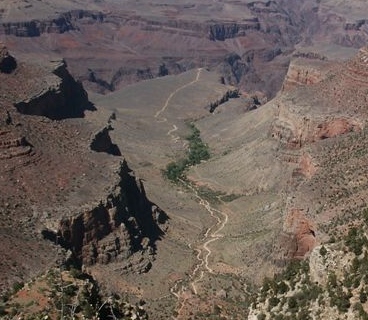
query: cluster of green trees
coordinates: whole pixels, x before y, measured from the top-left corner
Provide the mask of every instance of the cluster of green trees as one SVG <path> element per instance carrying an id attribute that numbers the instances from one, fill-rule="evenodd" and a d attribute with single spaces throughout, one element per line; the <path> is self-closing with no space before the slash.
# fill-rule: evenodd
<path id="1" fill-rule="evenodd" d="M 368 237 L 366 236 L 368 224 L 368 209 L 365 209 L 355 215 L 359 223 L 351 223 L 348 233 L 339 237 L 336 241 L 340 242 L 339 246 L 344 246 L 346 251 L 354 253 L 354 257 L 349 265 L 346 266 L 342 277 L 338 277 L 334 271 L 329 272 L 326 287 L 320 285 L 312 282 L 310 278 L 309 267 L 308 261 L 292 261 L 283 272 L 277 275 L 272 279 L 265 279 L 259 295 L 256 301 L 268 305 L 268 311 L 272 319 L 278 319 L 282 320 L 293 319 L 310 319 L 309 308 L 314 301 L 320 305 L 320 309 L 317 313 L 317 315 L 321 313 L 324 306 L 328 303 L 331 307 L 335 307 L 340 313 L 344 314 L 352 309 L 358 314 L 360 319 L 368 320 L 368 314 L 363 306 L 368 302 Z M 327 258 L 329 252 L 324 245 L 318 250 L 322 257 Z M 265 319 L 265 313 L 260 313 L 256 319 Z M 323 293 L 327 288 L 327 294 Z M 351 298 L 355 295 L 355 300 Z"/>
<path id="2" fill-rule="evenodd" d="M 364 247 L 368 248 L 368 240 L 363 231 L 355 227 L 354 227 L 349 230 L 348 234 L 345 239 L 345 243 L 349 250 L 353 252 L 357 256 L 361 255 Z"/>
<path id="3" fill-rule="evenodd" d="M 188 150 L 185 158 L 179 159 L 178 161 L 169 163 L 166 167 L 164 174 L 168 179 L 175 182 L 181 178 L 185 178 L 184 174 L 187 168 L 194 165 L 199 164 L 203 160 L 207 160 L 210 158 L 210 154 L 208 145 L 201 140 L 199 128 L 198 130 L 193 123 L 190 123 L 189 126 L 191 130 L 191 134 L 186 138 L 188 140 L 189 144 Z"/>

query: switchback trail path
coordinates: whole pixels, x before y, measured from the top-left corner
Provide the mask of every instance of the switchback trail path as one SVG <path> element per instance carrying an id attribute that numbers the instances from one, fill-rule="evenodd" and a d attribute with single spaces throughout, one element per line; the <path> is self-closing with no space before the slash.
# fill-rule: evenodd
<path id="1" fill-rule="evenodd" d="M 182 180 L 179 181 L 191 190 L 199 202 L 199 204 L 205 208 L 209 214 L 211 218 L 215 219 L 215 224 L 208 228 L 200 240 L 189 244 L 188 246 L 197 253 L 196 256 L 197 262 L 193 270 L 189 275 L 188 280 L 191 290 L 194 295 L 198 294 L 197 284 L 201 281 L 206 273 L 214 274 L 214 272 L 209 265 L 209 258 L 212 254 L 212 250 L 209 248 L 209 244 L 224 237 L 224 235 L 220 233 L 227 223 L 229 219 L 228 215 L 226 212 L 218 210 L 212 207 L 209 202 L 201 197 L 195 187 L 188 183 Z M 177 281 L 170 291 L 177 299 L 179 303 L 179 305 L 176 311 L 178 316 L 172 318 L 178 320 L 184 308 L 190 295 L 188 297 L 186 279 L 182 279 Z M 220 202 L 223 202 L 218 198 Z"/>
<path id="2" fill-rule="evenodd" d="M 158 111 L 156 113 L 154 116 L 154 118 L 158 119 L 158 118 L 167 108 L 169 104 L 171 99 L 180 91 L 189 86 L 199 81 L 202 70 L 202 68 L 197 69 L 197 73 L 196 78 L 192 81 L 188 83 L 183 85 L 172 92 L 171 92 L 162 108 Z M 162 122 L 164 122 L 168 120 L 166 118 L 162 118 L 157 121 Z"/>
<path id="3" fill-rule="evenodd" d="M 188 300 L 188 294 L 186 294 L 188 282 L 192 292 L 194 295 L 198 295 L 197 283 L 201 281 L 206 273 L 214 274 L 214 272 L 209 265 L 209 259 L 212 254 L 212 250 L 209 248 L 209 244 L 220 239 L 224 236 L 220 233 L 227 223 L 229 219 L 227 213 L 216 209 L 211 206 L 209 202 L 201 197 L 196 188 L 186 181 L 180 180 L 181 183 L 193 193 L 199 204 L 205 208 L 211 218 L 215 220 L 215 223 L 208 228 L 201 239 L 187 245 L 189 248 L 197 253 L 196 256 L 197 261 L 187 279 L 182 279 L 178 281 L 170 288 L 170 292 L 178 301 L 179 305 L 176 311 L 177 311 L 178 316 L 172 319 L 178 319 Z M 198 68 L 195 79 L 179 87 L 170 93 L 162 108 L 155 113 L 154 118 L 159 122 L 168 122 L 167 117 L 162 117 L 162 113 L 164 113 L 169 106 L 171 100 L 178 92 L 199 81 L 202 70 L 202 68 Z M 179 129 L 176 124 L 172 124 L 172 128 L 166 134 L 176 143 L 180 138 L 172 134 Z M 224 202 L 218 197 L 219 201 L 222 203 Z"/>
<path id="4" fill-rule="evenodd" d="M 218 221 L 213 225 L 207 229 L 202 240 L 201 239 L 202 244 L 198 245 L 196 249 L 194 249 L 198 252 L 197 257 L 199 262 L 196 266 L 191 275 L 191 286 L 194 294 L 197 294 L 197 289 L 196 284 L 201 281 L 203 277 L 205 272 L 214 273 L 212 269 L 209 266 L 209 258 L 212 253 L 211 249 L 207 246 L 211 243 L 225 236 L 220 233 L 227 223 L 229 219 L 227 213 L 216 209 L 212 207 L 209 202 L 198 195 L 198 191 L 190 184 L 186 183 L 186 186 L 190 188 L 193 192 L 194 196 L 199 200 L 199 204 L 203 206 L 207 211 L 211 217 Z M 197 273 L 202 268 L 198 277 Z"/>

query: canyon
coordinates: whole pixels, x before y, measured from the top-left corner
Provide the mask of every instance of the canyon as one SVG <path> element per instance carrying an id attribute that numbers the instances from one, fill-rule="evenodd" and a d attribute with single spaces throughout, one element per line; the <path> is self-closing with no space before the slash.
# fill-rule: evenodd
<path id="1" fill-rule="evenodd" d="M 267 310 L 261 298 L 254 299 L 265 278 L 281 273 L 291 262 L 311 259 L 311 269 L 324 268 L 315 249 L 326 243 L 333 237 L 343 237 L 352 226 L 360 221 L 356 214 L 367 206 L 366 146 L 368 51 L 364 5 L 358 1 L 336 3 L 332 0 L 219 1 L 183 2 L 156 0 L 152 2 L 100 0 L 22 1 L 5 1 L 0 4 L 0 168 L 1 239 L 0 290 L 6 295 L 14 284 L 28 282 L 55 268 L 77 268 L 97 283 L 106 302 L 116 295 L 143 306 L 151 319 L 245 319 L 256 319 Z M 164 173 L 170 163 L 178 163 L 190 155 L 190 139 L 195 129 L 211 157 L 187 165 L 177 182 L 169 181 Z M 12 299 L 4 304 L 5 312 L 11 313 Z M 23 291 L 12 293 L 17 302 Z M 352 319 L 359 318 L 351 306 Z"/>

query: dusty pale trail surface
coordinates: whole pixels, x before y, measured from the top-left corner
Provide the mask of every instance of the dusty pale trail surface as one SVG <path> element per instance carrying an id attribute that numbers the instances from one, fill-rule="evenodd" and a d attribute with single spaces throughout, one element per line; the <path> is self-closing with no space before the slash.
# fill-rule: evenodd
<path id="1" fill-rule="evenodd" d="M 227 223 L 229 218 L 225 212 L 216 209 L 211 206 L 208 201 L 199 196 L 197 190 L 190 184 L 182 180 L 181 181 L 184 185 L 191 190 L 199 202 L 208 212 L 211 218 L 215 219 L 216 223 L 209 227 L 204 234 L 203 238 L 199 240 L 199 242 L 190 243 L 188 246 L 192 249 L 197 252 L 196 258 L 197 262 L 193 270 L 189 275 L 189 284 L 194 295 L 198 294 L 197 284 L 201 281 L 206 273 L 214 274 L 214 272 L 209 265 L 209 258 L 212 254 L 212 250 L 209 248 L 209 244 L 222 238 L 224 236 L 220 233 Z M 188 290 L 187 285 L 183 284 L 184 280 L 180 280 L 170 290 L 173 295 L 178 299 L 179 304 L 177 311 L 178 316 L 173 319 L 178 319 L 187 302 L 187 295 L 184 293 Z"/>

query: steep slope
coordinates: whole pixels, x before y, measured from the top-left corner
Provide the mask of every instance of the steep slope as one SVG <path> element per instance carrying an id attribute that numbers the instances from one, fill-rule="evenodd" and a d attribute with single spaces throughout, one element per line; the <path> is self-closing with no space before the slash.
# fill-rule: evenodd
<path id="1" fill-rule="evenodd" d="M 237 199 L 228 204 L 235 211 L 234 224 L 228 223 L 229 233 L 242 235 L 240 239 L 235 238 L 228 242 L 228 247 L 236 243 L 244 255 L 250 256 L 250 261 L 260 261 L 256 268 L 252 264 L 247 268 L 239 257 L 239 253 L 232 253 L 225 262 L 234 264 L 248 275 L 261 268 L 270 270 L 289 257 L 302 256 L 312 248 L 316 242 L 326 238 L 333 228 L 327 227 L 332 219 L 341 219 L 345 213 L 359 210 L 361 201 L 365 196 L 364 168 L 365 156 L 357 150 L 364 150 L 366 119 L 366 95 L 367 85 L 363 76 L 367 67 L 365 60 L 366 52 L 363 48 L 355 58 L 341 66 L 336 65 L 318 82 L 284 93 L 259 109 L 233 120 L 234 113 L 223 112 L 210 119 L 199 120 L 198 124 L 205 140 L 213 149 L 217 156 L 193 169 L 189 173 L 189 178 L 214 190 L 237 195 Z M 255 244 L 268 248 L 263 254 Z M 278 234 L 279 242 L 274 241 L 275 234 Z M 360 183 L 352 183 L 357 178 Z M 218 251 L 225 249 L 219 246 Z M 256 206 L 251 205 L 256 200 Z M 243 241 L 252 235 L 248 241 Z"/>
<path id="2" fill-rule="evenodd" d="M 49 62 L 44 61 L 42 65 L 17 59 L 17 67 L 10 73 L 0 73 L 2 84 L 0 88 L 2 99 L 0 105 L 1 118 L 0 127 L 0 148 L 1 230 L 0 234 L 2 242 L 1 284 L 2 292 L 16 281 L 26 280 L 53 265 L 64 250 L 44 240 L 45 238 L 70 251 L 73 263 L 78 265 L 105 264 L 115 260 L 127 264 L 131 256 L 138 252 L 144 258 L 130 264 L 126 272 L 147 272 L 154 260 L 155 242 L 163 236 L 167 217 L 161 209 L 147 199 L 142 181 L 134 176 L 121 154 L 109 153 L 112 143 L 109 132 L 105 133 L 105 141 L 99 141 L 100 149 L 94 151 L 95 132 L 102 123 L 107 123 L 110 114 L 86 111 L 85 118 L 67 118 L 77 116 L 76 110 L 83 110 L 86 103 L 90 104 L 82 86 L 73 79 L 61 63 L 56 69 L 49 69 Z M 40 88 L 42 93 L 35 99 L 24 100 Z M 30 115 L 19 112 L 21 103 L 25 107 Z M 56 80 L 55 87 L 49 84 Z M 52 120 L 62 116 L 63 120 Z"/>
<path id="3" fill-rule="evenodd" d="M 272 319 L 276 318 L 285 319 L 364 319 L 368 318 L 367 307 L 367 283 L 366 278 L 367 246 L 366 227 L 367 209 L 354 213 L 354 220 L 347 224 L 339 226 L 350 231 L 341 233 L 329 243 L 315 247 L 306 261 L 290 264 L 286 270 L 272 279 L 265 279 L 263 284 L 252 305 L 248 319 Z"/>

